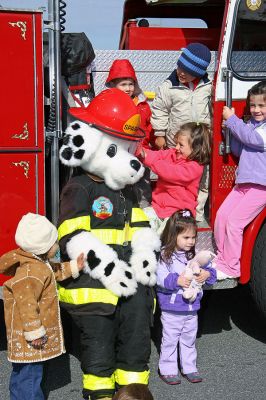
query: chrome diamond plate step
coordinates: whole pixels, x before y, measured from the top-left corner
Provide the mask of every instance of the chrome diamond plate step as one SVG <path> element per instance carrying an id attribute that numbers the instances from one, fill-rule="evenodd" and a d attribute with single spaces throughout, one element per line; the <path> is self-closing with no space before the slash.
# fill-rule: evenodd
<path id="1" fill-rule="evenodd" d="M 238 284 L 238 280 L 236 279 L 224 279 L 226 280 L 218 281 L 216 284 L 212 285 L 204 285 L 203 288 L 205 290 L 228 289 L 236 287 Z"/>

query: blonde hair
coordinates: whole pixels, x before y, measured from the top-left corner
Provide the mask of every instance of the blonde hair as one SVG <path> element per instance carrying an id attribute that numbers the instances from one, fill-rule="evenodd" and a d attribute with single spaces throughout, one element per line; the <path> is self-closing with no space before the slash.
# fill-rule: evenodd
<path id="1" fill-rule="evenodd" d="M 183 124 L 173 138 L 177 141 L 178 137 L 182 135 L 186 135 L 189 134 L 189 143 L 192 149 L 192 152 L 187 159 L 195 161 L 202 165 L 208 164 L 210 162 L 211 146 L 211 134 L 210 129 L 208 125 L 204 123 L 194 122 L 188 122 L 190 123 Z"/>

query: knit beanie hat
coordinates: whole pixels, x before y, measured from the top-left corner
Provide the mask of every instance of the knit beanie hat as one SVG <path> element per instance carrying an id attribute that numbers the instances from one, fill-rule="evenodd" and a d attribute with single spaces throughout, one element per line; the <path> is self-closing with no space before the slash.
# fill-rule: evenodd
<path id="1" fill-rule="evenodd" d="M 57 240 L 58 236 L 57 230 L 55 226 L 44 216 L 37 214 L 29 213 L 24 215 L 18 224 L 17 229 L 15 235 L 15 239 L 16 243 L 22 250 L 38 255 L 47 253 Z"/>
<path id="2" fill-rule="evenodd" d="M 208 66 L 211 60 L 211 53 L 209 49 L 205 45 L 198 43 L 190 43 L 182 52 L 177 62 L 177 66 L 181 69 L 195 77 L 201 77 L 205 75 Z"/>

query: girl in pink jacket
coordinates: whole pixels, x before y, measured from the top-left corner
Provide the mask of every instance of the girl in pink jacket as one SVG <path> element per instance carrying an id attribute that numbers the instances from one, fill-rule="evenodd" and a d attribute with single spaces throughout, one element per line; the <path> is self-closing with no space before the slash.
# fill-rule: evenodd
<path id="1" fill-rule="evenodd" d="M 197 199 L 200 181 L 203 171 L 203 166 L 209 163 L 211 147 L 210 141 L 211 136 L 208 124 L 191 122 L 182 125 L 180 129 L 175 136 L 176 147 L 166 150 L 154 151 L 142 148 L 141 155 L 144 165 L 150 167 L 152 171 L 158 175 L 158 180 L 155 189 L 152 194 L 152 207 L 148 207 L 144 210 L 149 217 L 154 228 L 160 232 L 167 219 L 176 211 L 186 208 L 190 210 L 195 217 L 197 203 Z"/>

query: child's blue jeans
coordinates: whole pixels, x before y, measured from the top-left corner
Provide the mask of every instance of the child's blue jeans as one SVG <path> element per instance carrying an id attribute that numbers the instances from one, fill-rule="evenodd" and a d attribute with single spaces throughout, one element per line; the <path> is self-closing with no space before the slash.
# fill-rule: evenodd
<path id="1" fill-rule="evenodd" d="M 44 396 L 43 392 L 41 388 L 41 383 L 43 375 L 43 364 L 41 361 L 36 363 L 12 363 L 13 368 L 10 379 L 10 383 L 9 387 L 10 393 L 10 400 L 44 400 Z"/>

